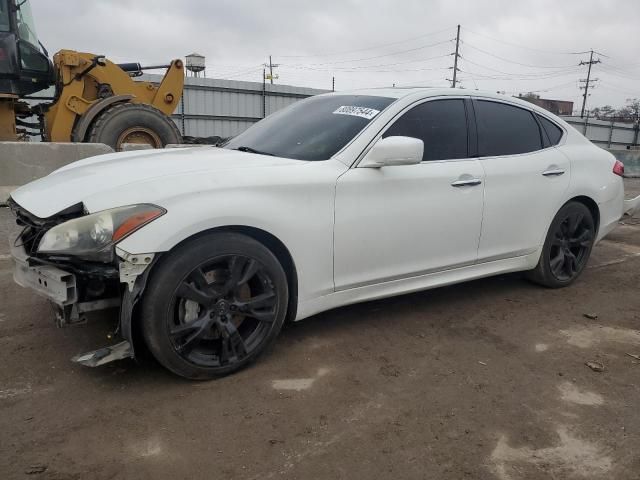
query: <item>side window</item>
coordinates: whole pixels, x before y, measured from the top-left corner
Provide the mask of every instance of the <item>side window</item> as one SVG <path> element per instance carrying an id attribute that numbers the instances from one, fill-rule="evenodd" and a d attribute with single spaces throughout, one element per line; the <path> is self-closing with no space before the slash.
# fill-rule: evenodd
<path id="1" fill-rule="evenodd" d="M 563 130 L 551 121 L 540 115 L 536 115 L 540 122 L 550 141 L 551 146 L 556 145 L 560 142 L 563 135 Z"/>
<path id="2" fill-rule="evenodd" d="M 540 129 L 532 113 L 528 110 L 497 102 L 479 100 L 474 102 L 478 136 L 478 146 L 479 156 L 489 156 L 510 155 L 530 152 L 542 149 L 542 142 Z"/>
<path id="3" fill-rule="evenodd" d="M 467 149 L 467 128 L 465 107 L 462 99 L 428 101 L 413 108 L 404 114 L 384 133 L 382 137 L 397 136 L 406 136 L 421 139 L 424 143 L 423 161 L 466 158 L 468 156 Z"/>

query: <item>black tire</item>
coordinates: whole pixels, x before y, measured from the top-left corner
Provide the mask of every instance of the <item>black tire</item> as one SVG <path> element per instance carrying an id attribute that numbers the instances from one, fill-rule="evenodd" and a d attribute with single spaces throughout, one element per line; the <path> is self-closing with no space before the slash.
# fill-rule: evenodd
<path id="1" fill-rule="evenodd" d="M 181 134 L 172 120 L 159 110 L 147 104 L 121 103 L 110 107 L 99 115 L 94 121 L 86 137 L 86 142 L 107 144 L 117 151 L 121 151 L 123 143 L 138 143 L 150 145 L 154 148 L 162 148 L 168 144 L 181 143 Z"/>
<path id="2" fill-rule="evenodd" d="M 531 281 L 550 288 L 559 288 L 567 286 L 574 282 L 580 275 L 584 269 L 590 256 L 596 236 L 595 222 L 592 214 L 586 206 L 579 202 L 572 201 L 564 205 L 556 215 L 551 224 L 546 238 L 542 253 L 536 268 L 528 273 L 528 277 Z"/>
<path id="3" fill-rule="evenodd" d="M 259 242 L 247 236 L 235 233 L 212 233 L 188 242 L 166 256 L 154 267 L 142 299 L 141 317 L 143 334 L 151 352 L 158 361 L 169 370 L 185 378 L 197 380 L 209 379 L 230 374 L 250 364 L 275 340 L 285 320 L 289 295 L 286 274 L 274 254 Z"/>

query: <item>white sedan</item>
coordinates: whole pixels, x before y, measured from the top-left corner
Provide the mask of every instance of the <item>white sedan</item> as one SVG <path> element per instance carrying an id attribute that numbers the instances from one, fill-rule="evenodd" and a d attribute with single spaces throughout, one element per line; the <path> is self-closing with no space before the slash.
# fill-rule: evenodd
<path id="1" fill-rule="evenodd" d="M 92 366 L 132 355 L 138 330 L 158 362 L 179 375 L 197 380 L 227 374 L 249 364 L 275 339 L 286 320 L 298 320 L 335 307 L 508 272 L 525 271 L 532 280 L 549 288 L 569 285 L 583 272 L 594 244 L 612 230 L 630 204 L 624 204 L 623 165 L 556 116 L 529 103 L 498 95 L 451 89 L 409 89 L 393 88 L 326 94 L 303 100 L 266 118 L 222 146 L 110 154 L 76 162 L 13 192 L 9 202 L 23 231 L 12 241 L 16 281 L 51 299 L 59 307 L 58 318 L 61 323 L 81 321 L 88 310 L 120 306 L 118 333 L 124 341 L 75 358 Z"/>

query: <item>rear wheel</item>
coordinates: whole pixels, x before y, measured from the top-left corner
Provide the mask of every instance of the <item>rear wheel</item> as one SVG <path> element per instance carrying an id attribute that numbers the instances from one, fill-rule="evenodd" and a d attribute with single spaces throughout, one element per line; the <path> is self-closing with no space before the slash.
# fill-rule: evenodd
<path id="1" fill-rule="evenodd" d="M 532 281 L 551 288 L 557 288 L 567 286 L 577 279 L 585 267 L 590 255 L 595 239 L 596 234 L 593 216 L 588 208 L 580 202 L 571 202 L 563 206 L 554 219 L 548 232 L 540 259 L 536 268 L 529 273 L 529 277 Z"/>
<path id="2" fill-rule="evenodd" d="M 122 150 L 122 146 L 127 143 L 148 145 L 154 148 L 163 148 L 166 144 L 181 143 L 181 135 L 173 121 L 156 108 L 145 104 L 122 103 L 113 106 L 101 113 L 94 122 L 86 138 L 87 142 L 107 144 L 117 151 Z"/>
<path id="3" fill-rule="evenodd" d="M 288 290 L 286 276 L 276 257 L 263 245 L 249 237 L 233 233 L 218 233 L 205 236 L 188 243 L 168 256 L 153 272 L 142 302 L 142 320 L 143 332 L 150 350 L 160 363 L 178 375 L 192 379 L 206 379 L 229 374 L 249 364 L 276 338 L 284 322 L 288 300 Z"/>

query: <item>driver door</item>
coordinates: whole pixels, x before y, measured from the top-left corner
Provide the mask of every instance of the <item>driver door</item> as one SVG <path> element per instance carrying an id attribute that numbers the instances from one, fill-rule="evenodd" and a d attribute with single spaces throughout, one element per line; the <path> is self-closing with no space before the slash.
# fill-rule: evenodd
<path id="1" fill-rule="evenodd" d="M 424 155 L 421 164 L 370 168 L 352 168 L 339 178 L 336 186 L 334 278 L 336 291 L 436 272 L 476 263 L 482 220 L 483 206 L 484 170 L 478 160 L 470 157 L 469 125 L 466 100 L 448 97 L 424 102 L 406 110 L 381 136 L 407 136 L 421 139 L 424 143 Z"/>

